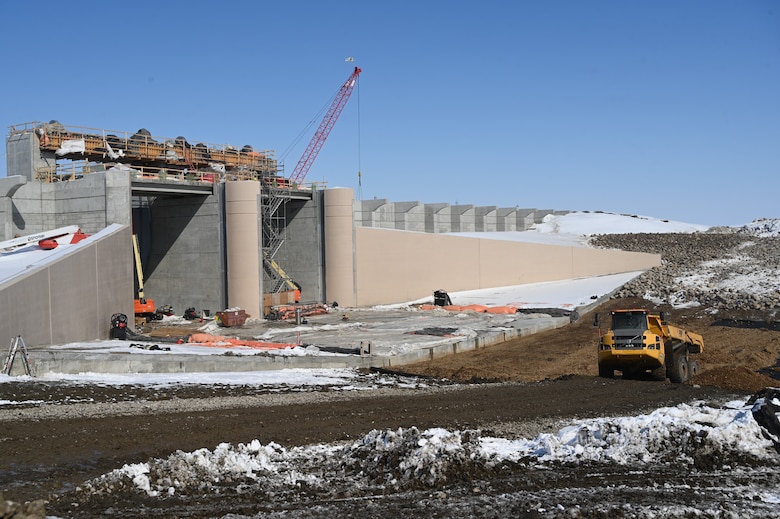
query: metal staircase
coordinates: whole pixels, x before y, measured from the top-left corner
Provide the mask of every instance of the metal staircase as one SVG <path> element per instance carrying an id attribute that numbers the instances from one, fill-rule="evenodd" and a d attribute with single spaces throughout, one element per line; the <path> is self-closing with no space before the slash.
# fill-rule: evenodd
<path id="1" fill-rule="evenodd" d="M 279 265 L 275 259 L 285 241 L 286 223 L 286 207 L 291 197 L 291 190 L 289 186 L 280 187 L 271 182 L 264 185 L 262 189 L 261 200 L 262 242 L 262 249 L 263 269 L 269 282 L 264 288 L 265 293 L 276 293 L 286 290 L 295 290 L 297 287 L 293 281 Z"/>

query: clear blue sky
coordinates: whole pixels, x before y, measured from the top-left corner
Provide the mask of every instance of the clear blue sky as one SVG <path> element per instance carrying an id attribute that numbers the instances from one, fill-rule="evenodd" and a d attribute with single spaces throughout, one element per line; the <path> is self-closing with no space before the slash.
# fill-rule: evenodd
<path id="1" fill-rule="evenodd" d="M 5 135 L 13 124 L 55 119 L 67 125 L 133 132 L 143 127 L 158 136 L 275 150 L 290 173 L 319 121 L 317 115 L 356 65 L 364 69 L 357 88 L 306 180 L 324 180 L 331 186 L 358 188 L 358 170 L 362 171 L 362 198 L 618 212 L 710 225 L 739 225 L 760 217 L 780 217 L 780 2 L 774 0 L 548 1 L 250 1 L 194 2 L 190 1 L 64 2 L 4 2 L 0 27 L 4 69 L 0 82 L 0 126 Z M 312 121 L 314 126 L 289 154 L 282 154 Z M 0 176 L 7 174 L 4 147 Z"/>

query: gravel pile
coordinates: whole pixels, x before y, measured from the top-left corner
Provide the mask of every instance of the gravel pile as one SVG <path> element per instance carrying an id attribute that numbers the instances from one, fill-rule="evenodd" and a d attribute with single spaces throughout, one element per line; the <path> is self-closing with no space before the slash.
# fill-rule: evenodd
<path id="1" fill-rule="evenodd" d="M 707 232 L 695 233 L 655 234 L 651 233 L 594 235 L 588 241 L 595 247 L 661 254 L 662 266 L 651 269 L 623 286 L 613 297 L 617 298 L 640 297 L 662 304 L 678 305 L 699 305 L 716 311 L 743 315 L 747 318 L 774 319 L 780 310 L 780 236 L 762 237 L 748 229 L 714 228 Z"/>

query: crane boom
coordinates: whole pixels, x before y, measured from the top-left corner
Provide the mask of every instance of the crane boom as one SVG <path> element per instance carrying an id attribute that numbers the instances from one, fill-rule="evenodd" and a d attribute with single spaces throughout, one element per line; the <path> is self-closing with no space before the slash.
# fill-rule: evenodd
<path id="1" fill-rule="evenodd" d="M 340 88 L 334 100 L 328 109 L 318 128 L 298 162 L 293 172 L 290 177 L 291 182 L 295 184 L 299 184 L 303 181 L 327 138 L 332 129 L 339 117 L 352 93 L 354 86 L 361 71 L 360 67 L 355 67 L 354 71 Z"/>

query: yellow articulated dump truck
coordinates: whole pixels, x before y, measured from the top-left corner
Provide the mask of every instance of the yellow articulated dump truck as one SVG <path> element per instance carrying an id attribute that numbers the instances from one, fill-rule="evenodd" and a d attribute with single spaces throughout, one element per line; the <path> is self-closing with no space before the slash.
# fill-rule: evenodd
<path id="1" fill-rule="evenodd" d="M 690 356 L 702 352 L 704 345 L 702 336 L 668 324 L 663 312 L 655 313 L 642 309 L 622 309 L 611 312 L 612 321 L 610 329 L 602 335 L 599 323 L 599 315 L 595 316 L 594 325 L 599 327 L 599 340 L 598 362 L 599 376 L 605 378 L 613 378 L 615 371 L 621 371 L 624 378 L 635 378 L 643 376 L 650 372 L 653 377 L 662 380 L 668 378 L 674 383 L 684 383 L 698 372 L 698 365 Z"/>

